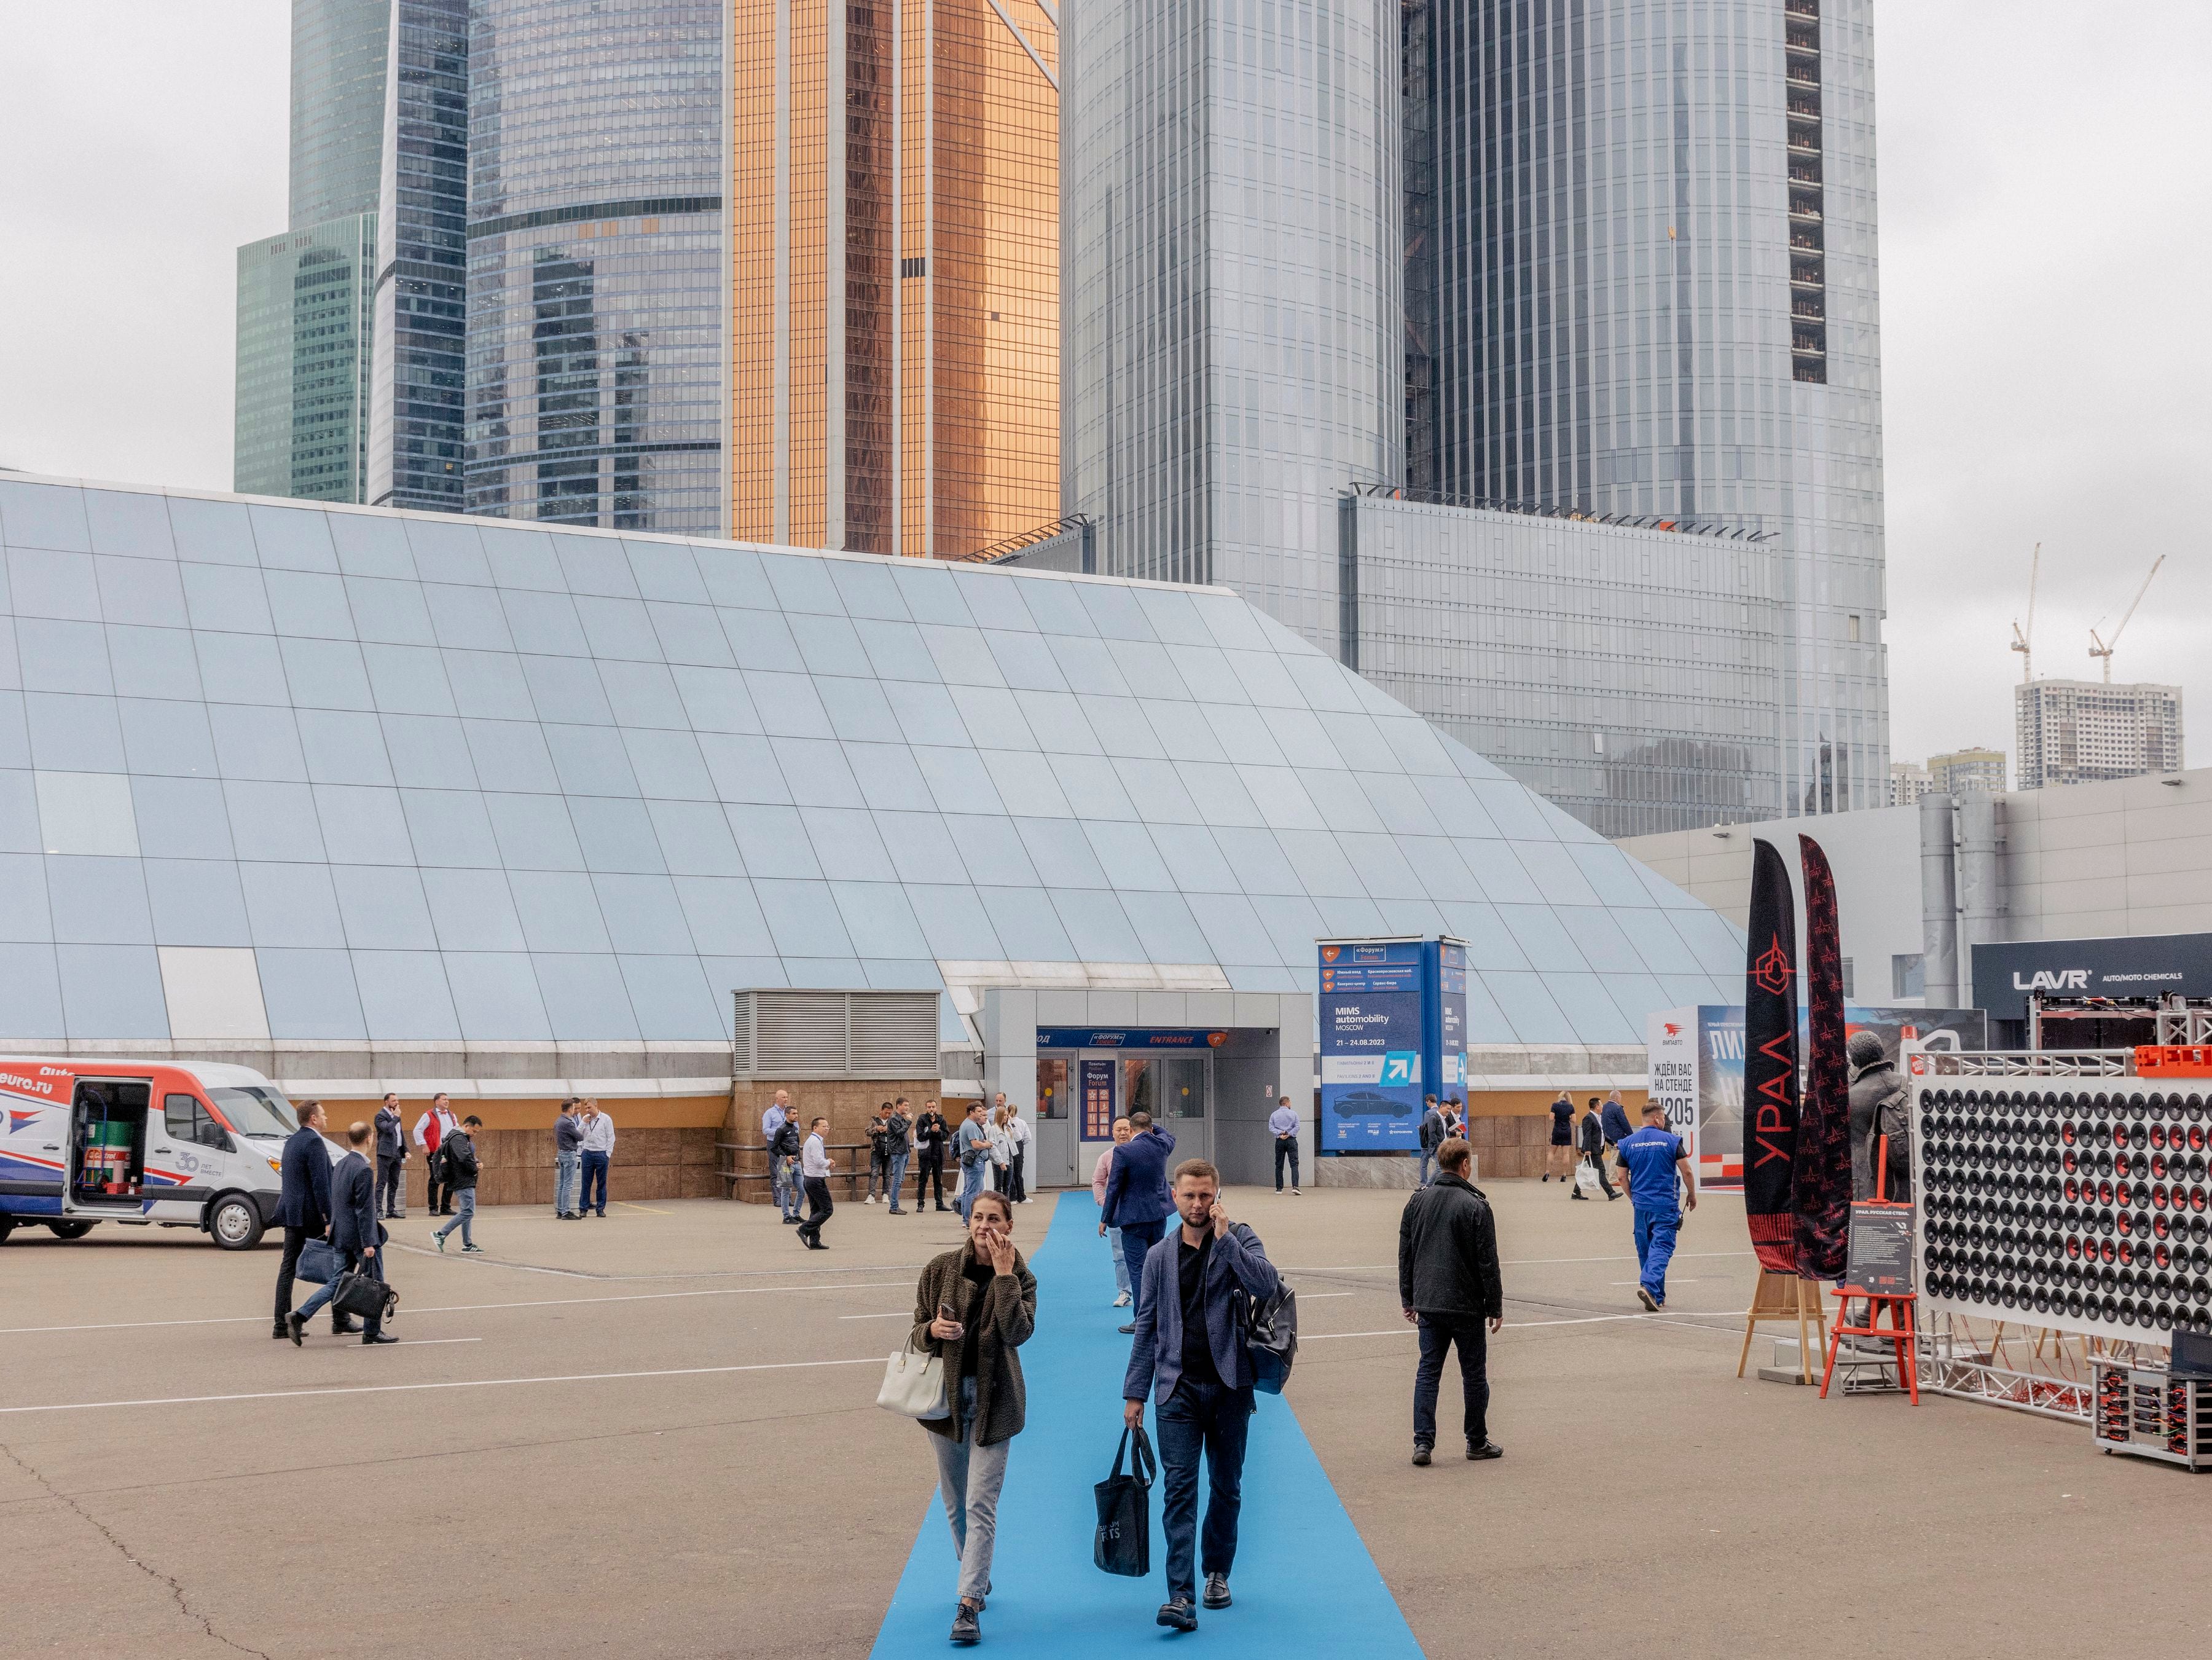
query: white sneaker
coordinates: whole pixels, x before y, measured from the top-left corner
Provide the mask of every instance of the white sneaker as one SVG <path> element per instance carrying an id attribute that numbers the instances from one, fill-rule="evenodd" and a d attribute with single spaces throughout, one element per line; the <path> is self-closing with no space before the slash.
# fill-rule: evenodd
<path id="1" fill-rule="evenodd" d="M 1117 1307 L 1129 1306 L 1132 1299 L 1128 1292 L 1120 1292 L 1115 1299 L 1111 1306 Z"/>
<path id="2" fill-rule="evenodd" d="M 876 1203 L 874 1195 L 870 1195 L 864 1197 L 864 1203 L 871 1205 Z"/>
<path id="3" fill-rule="evenodd" d="M 1029 1198 L 1025 1197 L 1016 1202 L 1025 1205 L 1031 1201 Z"/>
<path id="4" fill-rule="evenodd" d="M 1293 1196 L 1302 1196 L 1302 1189 L 1293 1187 L 1291 1191 Z"/>

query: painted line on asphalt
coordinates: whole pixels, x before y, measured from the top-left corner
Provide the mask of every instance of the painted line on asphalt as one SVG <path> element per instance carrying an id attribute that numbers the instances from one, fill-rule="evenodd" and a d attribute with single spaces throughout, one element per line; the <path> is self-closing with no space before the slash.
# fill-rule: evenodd
<path id="1" fill-rule="evenodd" d="M 537 1385 L 709 1376 L 799 1369 L 814 1369 L 864 1365 L 884 1365 L 883 1359 L 872 1355 L 850 1359 L 729 1365 L 709 1367 L 336 1387 L 178 1397 L 70 1402 L 0 1408 L 0 1415 L 14 1415 L 368 1394 Z"/>
<path id="2" fill-rule="evenodd" d="M 890 1318 L 913 1319 L 910 1311 L 901 1310 L 880 1313 L 857 1314 L 837 1316 L 841 1321 L 867 1320 Z"/>
<path id="3" fill-rule="evenodd" d="M 718 1297 L 825 1292 L 903 1286 L 908 1281 L 863 1281 L 836 1286 L 818 1285 L 715 1288 L 667 1292 L 622 1294 L 606 1297 L 535 1299 L 472 1304 L 406 1307 L 403 1312 L 416 1316 L 429 1314 Z M 27 1335 L 258 1323 L 259 1316 L 0 1329 L 0 1335 Z"/>
<path id="4" fill-rule="evenodd" d="M 1645 1312 L 1547 1320 L 1507 1322 L 1499 1335 L 1534 1329 L 1631 1321 L 1735 1335 L 1728 1327 L 1693 1324 L 1691 1319 L 1669 1317 Z M 1299 1335 L 1301 1343 L 1335 1339 L 1413 1335 L 1418 1331 L 1414 1325 L 1408 1323 L 1396 1327 L 1355 1332 Z M 1702 1318 L 1735 1320 L 1742 1316 L 1721 1311 L 1698 1316 Z"/>
<path id="5" fill-rule="evenodd" d="M 1510 1259 L 1501 1262 L 1501 1267 L 1565 1265 L 1638 1261 L 1632 1253 L 1625 1255 L 1551 1259 Z M 1278 1265 L 1279 1273 L 1322 1273 L 1396 1272 L 1397 1263 L 1357 1265 Z M 1674 1261 L 1696 1258 L 1731 1258 L 1753 1256 L 1755 1253 L 1747 1250 L 1707 1252 L 1677 1251 L 1674 1255 Z"/>

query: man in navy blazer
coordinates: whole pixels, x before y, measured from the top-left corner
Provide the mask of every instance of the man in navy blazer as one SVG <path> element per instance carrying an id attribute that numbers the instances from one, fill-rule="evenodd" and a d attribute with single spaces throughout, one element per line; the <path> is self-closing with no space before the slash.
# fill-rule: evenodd
<path id="1" fill-rule="evenodd" d="M 308 1238 L 327 1237 L 331 1212 L 331 1161 L 323 1135 L 324 1111 L 319 1102 L 307 1101 L 295 1108 L 300 1126 L 284 1144 L 280 1162 L 281 1191 L 276 1219 L 283 1229 L 283 1245 L 276 1290 L 273 1338 L 289 1338 L 295 1273 L 301 1251 Z"/>
<path id="2" fill-rule="evenodd" d="M 1118 1227 L 1131 1285 L 1137 1288 L 1135 1315 L 1143 1310 L 1142 1269 L 1146 1253 L 1163 1236 L 1166 1217 L 1174 1210 L 1165 1171 L 1176 1143 L 1173 1134 L 1154 1126 L 1149 1113 L 1140 1110 L 1131 1114 L 1132 1138 L 1115 1149 L 1103 1201 L 1100 1233 Z M 1133 1335 L 1135 1329 L 1133 1322 L 1119 1329 L 1122 1335 Z"/>
<path id="3" fill-rule="evenodd" d="M 386 1237 L 376 1214 L 376 1177 L 367 1154 L 372 1132 L 368 1123 L 356 1121 L 347 1132 L 349 1148 L 330 1176 L 332 1206 L 331 1241 L 343 1260 L 342 1272 L 359 1270 L 377 1280 L 384 1279 L 380 1248 Z M 331 1300 L 338 1276 L 335 1275 L 291 1316 L 288 1330 L 295 1346 L 300 1344 L 306 1322 Z M 367 1316 L 363 1343 L 374 1345 L 399 1341 L 380 1332 L 381 1311 Z M 332 1331 L 342 1332 L 353 1329 L 335 1310 Z"/>
<path id="4" fill-rule="evenodd" d="M 1178 1166 L 1172 1193 L 1182 1225 L 1146 1254 L 1135 1337 L 1124 1383 L 1126 1425 L 1141 1426 L 1146 1394 L 1153 1395 L 1164 1493 L 1169 1601 L 1159 1609 L 1156 1623 L 1183 1631 L 1195 1630 L 1194 1554 L 1197 1542 L 1198 1465 L 1203 1450 L 1211 1487 L 1203 1528 L 1204 1607 L 1218 1610 L 1231 1606 L 1228 1580 L 1237 1549 L 1242 1475 L 1254 1397 L 1255 1374 L 1234 1304 L 1237 1292 L 1262 1304 L 1278 1292 L 1281 1281 L 1252 1228 L 1231 1222 L 1218 1201 L 1219 1175 L 1211 1164 L 1194 1158 Z"/>

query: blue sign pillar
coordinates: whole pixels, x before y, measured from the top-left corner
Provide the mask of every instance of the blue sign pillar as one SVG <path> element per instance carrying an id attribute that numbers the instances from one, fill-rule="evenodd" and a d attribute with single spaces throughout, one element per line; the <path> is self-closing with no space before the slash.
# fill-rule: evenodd
<path id="1" fill-rule="evenodd" d="M 1319 944 L 1319 1014 L 1322 1090 L 1322 1149 L 1324 1152 L 1416 1148 L 1427 1074 L 1424 1062 L 1424 949 L 1420 939 L 1323 941 Z"/>
<path id="2" fill-rule="evenodd" d="M 1424 1066 L 1425 1075 L 1437 1080 L 1432 1091 L 1442 1099 L 1456 1099 L 1464 1106 L 1467 1097 L 1467 960 L 1464 943 L 1444 936 L 1423 944 L 1425 976 Z"/>

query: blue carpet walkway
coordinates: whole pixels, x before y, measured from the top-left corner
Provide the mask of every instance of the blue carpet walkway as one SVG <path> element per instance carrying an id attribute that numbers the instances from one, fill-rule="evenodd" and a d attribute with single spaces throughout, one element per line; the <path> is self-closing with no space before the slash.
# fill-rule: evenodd
<path id="1" fill-rule="evenodd" d="M 1200 1614 L 1200 1631 L 1188 1638 L 1153 1624 L 1165 1590 L 1160 1484 L 1152 1487 L 1152 1575 L 1144 1581 L 1107 1575 L 1092 1566 L 1093 1485 L 1108 1475 L 1121 1430 L 1121 1387 L 1131 1341 L 1118 1335 L 1111 1262 L 1088 1194 L 1062 1195 L 1045 1241 L 1028 1259 L 1039 1283 L 1036 1332 L 1021 1352 L 1027 1387 L 1027 1427 L 1014 1443 L 999 1514 L 993 1593 L 982 1622 L 986 1651 L 1076 1660 L 1120 1655 L 1149 1643 L 1197 1645 L 1209 1660 L 1310 1656 L 1415 1657 L 1422 1652 L 1284 1398 L 1262 1395 L 1250 1430 L 1232 1608 Z M 872 1652 L 883 1660 L 945 1649 L 955 1604 L 956 1563 L 943 1509 L 933 1489 L 912 1553 Z M 930 1455 L 916 1426 L 912 1457 L 927 1465 Z"/>

